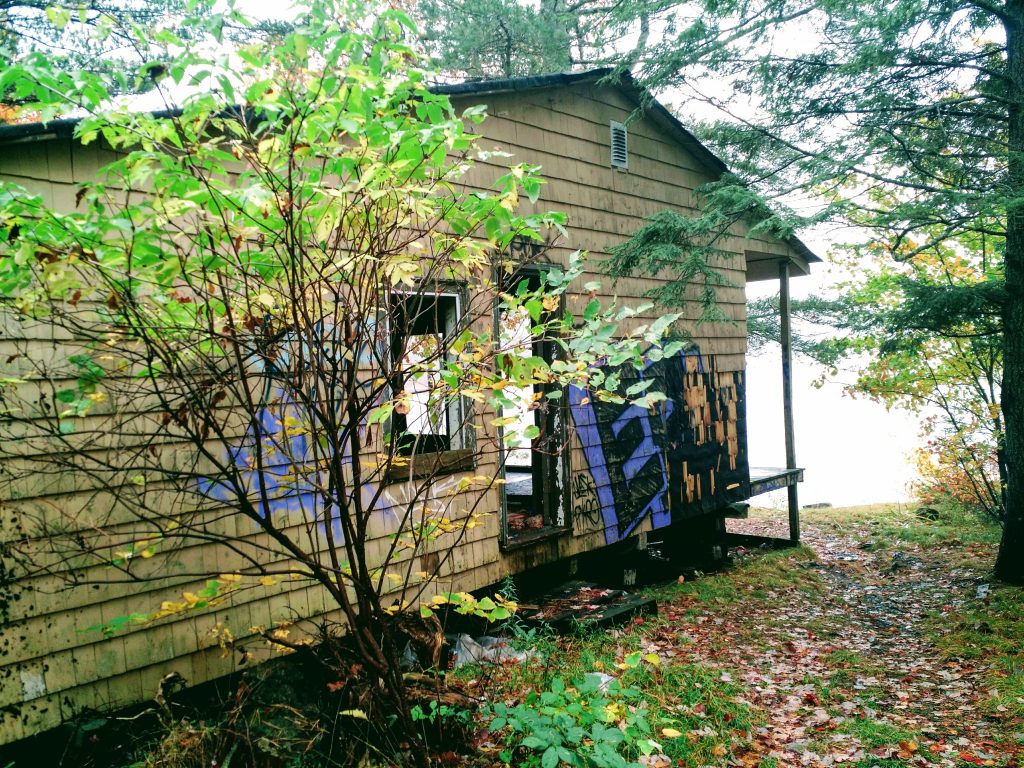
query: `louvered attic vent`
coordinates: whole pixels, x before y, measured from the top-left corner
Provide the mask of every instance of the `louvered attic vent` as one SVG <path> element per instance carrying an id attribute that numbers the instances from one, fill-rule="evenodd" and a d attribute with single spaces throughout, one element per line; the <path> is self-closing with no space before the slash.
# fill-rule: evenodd
<path id="1" fill-rule="evenodd" d="M 625 170 L 628 169 L 628 161 L 627 130 L 625 125 L 619 122 L 611 121 L 610 126 L 611 167 Z"/>

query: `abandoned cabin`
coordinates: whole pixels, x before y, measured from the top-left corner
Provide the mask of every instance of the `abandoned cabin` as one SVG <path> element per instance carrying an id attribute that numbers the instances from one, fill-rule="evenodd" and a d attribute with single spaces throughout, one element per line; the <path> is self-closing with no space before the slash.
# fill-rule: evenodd
<path id="1" fill-rule="evenodd" d="M 547 450 L 536 441 L 511 448 L 506 460 L 473 471 L 504 475 L 505 483 L 486 490 L 489 515 L 463 539 L 449 565 L 454 589 L 472 591 L 497 583 L 507 575 L 561 563 L 567 576 L 574 557 L 657 530 L 707 547 L 707 557 L 721 556 L 722 519 L 728 507 L 766 490 L 790 487 L 791 518 L 796 508 L 795 485 L 800 475 L 793 456 L 791 423 L 787 429 L 788 467 L 768 474 L 748 467 L 745 413 L 745 289 L 748 281 L 779 280 L 785 309 L 789 275 L 805 275 L 817 257 L 795 238 L 784 241 L 737 231 L 723 246 L 735 256 L 716 265 L 734 286 L 718 289 L 718 304 L 733 322 L 696 324 L 696 309 L 688 317 L 695 348 L 646 370 L 669 399 L 661 414 L 633 406 L 591 401 L 584 391 L 570 389 L 562 408 L 524 413 L 523 418 L 543 420 L 542 435 L 570 446 L 566 451 Z M 194 685 L 232 672 L 237 659 L 222 652 L 214 629 L 221 623 L 243 640 L 248 628 L 285 619 L 317 619 L 331 609 L 319 587 L 293 582 L 241 593 L 212 609 L 129 626 L 110 637 L 85 629 L 132 610 L 131 600 L 157 605 L 192 588 L 193 578 L 171 578 L 152 585 L 59 589 L 53 576 L 4 579 L 0 573 L 0 745 L 35 734 L 89 710 L 107 711 L 149 699 L 163 675 L 176 670 Z M 691 211 L 699 202 L 693 190 L 723 174 L 725 166 L 660 105 L 647 103 L 637 117 L 643 94 L 629 81 L 605 84 L 603 71 L 467 83 L 441 87 L 458 109 L 486 103 L 489 117 L 478 128 L 482 145 L 512 152 L 513 161 L 540 165 L 545 182 L 539 205 L 568 215 L 568 237 L 553 244 L 544 257 L 556 264 L 578 248 L 599 256 L 637 231 L 646 218 L 666 208 Z M 73 138 L 73 121 L 0 126 L 0 179 L 20 184 L 60 210 L 74 209 L 77 187 L 114 155 L 96 144 L 84 146 Z M 0 477 L 0 535 L 5 540 L 26 534 L 18 518 L 34 503 L 71 504 L 68 498 L 40 498 Z M 604 298 L 636 303 L 659 278 L 637 277 L 612 281 L 603 278 Z M 436 298 L 442 325 L 458 314 L 460 297 L 441 293 Z M 0 338 L 2 358 L 34 339 L 12 337 L 13 325 Z M 437 451 L 457 451 L 457 436 L 440 434 Z M 453 478 L 463 467 L 454 460 Z"/>

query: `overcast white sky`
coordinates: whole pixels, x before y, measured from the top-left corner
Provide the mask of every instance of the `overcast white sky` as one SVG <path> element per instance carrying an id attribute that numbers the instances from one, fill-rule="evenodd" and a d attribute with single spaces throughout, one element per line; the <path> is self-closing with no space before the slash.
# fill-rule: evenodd
<path id="1" fill-rule="evenodd" d="M 817 389 L 812 383 L 820 377 L 821 367 L 795 357 L 793 368 L 793 385 L 797 464 L 806 469 L 805 480 L 798 491 L 801 504 L 825 502 L 840 506 L 880 502 L 909 501 L 908 485 L 915 475 L 909 455 L 920 442 L 918 418 L 902 410 L 887 410 L 884 406 L 861 397 L 854 399 L 844 393 L 844 383 L 854 380 L 852 374 L 840 371 L 840 377 Z M 782 397 L 781 352 L 776 346 L 758 355 L 748 355 L 747 404 L 749 459 L 751 466 L 785 466 Z M 827 263 L 812 266 L 812 276 L 795 278 L 790 282 L 794 298 L 825 291 L 832 281 Z M 779 289 L 777 281 L 748 284 L 748 299 L 771 295 Z M 829 244 L 827 236 L 806 239 L 809 247 L 824 258 Z M 755 504 L 770 506 L 784 505 L 785 494 L 776 494 L 755 498 Z"/>

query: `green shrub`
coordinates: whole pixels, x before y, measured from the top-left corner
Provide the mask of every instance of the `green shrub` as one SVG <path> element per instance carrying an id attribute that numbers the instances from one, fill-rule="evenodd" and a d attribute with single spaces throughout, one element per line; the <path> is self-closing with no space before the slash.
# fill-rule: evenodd
<path id="1" fill-rule="evenodd" d="M 554 768 L 562 764 L 582 768 L 628 768 L 639 764 L 632 761 L 642 754 L 650 754 L 660 749 L 660 745 L 652 739 L 653 731 L 648 719 L 648 710 L 638 690 L 622 686 L 612 679 L 603 690 L 599 677 L 595 676 L 577 680 L 569 687 L 559 678 L 554 679 L 549 690 L 529 693 L 523 702 L 512 707 L 499 703 L 492 704 L 493 719 L 489 727 L 503 747 L 500 757 L 508 764 Z"/>

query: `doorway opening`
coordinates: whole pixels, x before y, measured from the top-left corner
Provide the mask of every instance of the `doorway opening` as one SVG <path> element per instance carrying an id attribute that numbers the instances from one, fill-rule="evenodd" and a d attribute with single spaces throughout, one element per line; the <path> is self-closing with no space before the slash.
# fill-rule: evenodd
<path id="1" fill-rule="evenodd" d="M 501 440 L 501 470 L 504 481 L 502 496 L 502 542 L 512 546 L 565 530 L 562 475 L 565 470 L 566 440 L 562 392 L 558 384 L 533 384 L 525 387 L 507 387 L 503 393 L 513 404 L 502 409 L 502 419 L 510 419 L 506 433 L 510 438 Z M 553 340 L 538 332 L 537 326 L 526 312 L 514 313 L 499 309 L 497 321 L 502 348 L 515 350 L 518 357 L 534 356 L 550 364 L 560 352 Z M 523 269 L 513 274 L 506 282 L 513 293 L 525 282 L 527 290 L 537 290 L 545 277 L 539 269 Z M 513 433 L 519 438 L 511 439 Z"/>

